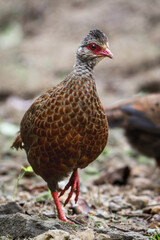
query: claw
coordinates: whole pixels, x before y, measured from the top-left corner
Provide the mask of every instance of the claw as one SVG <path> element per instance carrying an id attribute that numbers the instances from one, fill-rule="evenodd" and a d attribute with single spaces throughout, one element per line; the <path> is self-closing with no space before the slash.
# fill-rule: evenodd
<path id="1" fill-rule="evenodd" d="M 69 193 L 67 198 L 64 204 L 64 206 L 68 203 L 72 196 L 75 190 L 76 190 L 75 203 L 78 201 L 78 198 L 80 190 L 80 185 L 78 173 L 78 172 L 77 168 L 76 170 L 74 170 L 70 178 L 68 183 L 65 187 L 61 192 L 59 196 L 60 198 L 65 192 L 65 191 L 69 189 L 70 186 L 71 188 L 70 193 Z"/>

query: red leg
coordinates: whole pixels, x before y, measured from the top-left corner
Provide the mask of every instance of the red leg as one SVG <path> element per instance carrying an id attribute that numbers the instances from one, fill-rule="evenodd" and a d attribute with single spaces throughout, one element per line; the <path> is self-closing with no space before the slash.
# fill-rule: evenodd
<path id="1" fill-rule="evenodd" d="M 68 183 L 65 187 L 61 192 L 59 197 L 63 195 L 65 192 L 65 191 L 69 189 L 70 186 L 71 188 L 69 195 L 68 193 L 68 198 L 66 200 L 64 204 L 64 206 L 68 203 L 73 194 L 74 191 L 76 190 L 75 204 L 78 200 L 78 198 L 80 190 L 80 185 L 78 171 L 77 169 L 75 170 L 74 170 L 70 178 Z"/>
<path id="2" fill-rule="evenodd" d="M 73 224 L 74 223 L 68 220 L 67 219 L 64 214 L 62 208 L 60 201 L 59 202 L 58 192 L 52 192 L 52 195 L 58 212 L 58 217 L 61 221 L 68 222 Z"/>

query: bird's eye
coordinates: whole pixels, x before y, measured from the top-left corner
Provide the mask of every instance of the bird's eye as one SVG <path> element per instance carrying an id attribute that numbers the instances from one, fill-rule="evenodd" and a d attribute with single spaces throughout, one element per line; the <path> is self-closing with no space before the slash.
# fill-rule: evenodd
<path id="1" fill-rule="evenodd" d="M 96 49 L 96 45 L 94 44 L 90 44 L 90 48 L 91 50 L 95 50 Z"/>
<path id="2" fill-rule="evenodd" d="M 88 45 L 87 48 L 92 51 L 95 52 L 97 52 L 101 50 L 101 47 L 95 44 L 96 43 L 92 43 Z"/>

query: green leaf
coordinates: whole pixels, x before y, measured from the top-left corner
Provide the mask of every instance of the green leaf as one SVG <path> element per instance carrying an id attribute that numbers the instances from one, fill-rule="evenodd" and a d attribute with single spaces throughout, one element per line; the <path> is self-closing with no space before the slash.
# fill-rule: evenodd
<path id="1" fill-rule="evenodd" d="M 30 166 L 26 167 L 22 167 L 22 169 L 26 172 L 33 172 L 33 168 Z"/>

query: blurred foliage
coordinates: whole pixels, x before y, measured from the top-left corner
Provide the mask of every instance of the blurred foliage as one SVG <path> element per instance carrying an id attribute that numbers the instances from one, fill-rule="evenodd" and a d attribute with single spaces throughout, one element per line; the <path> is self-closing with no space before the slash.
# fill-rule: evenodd
<path id="1" fill-rule="evenodd" d="M 133 149 L 130 149 L 126 151 L 126 153 L 129 157 L 134 158 L 139 165 L 153 166 L 155 161 L 154 162 L 154 158 L 151 158 L 140 154 Z M 153 159 L 153 161 L 150 160 Z"/>
<path id="2" fill-rule="evenodd" d="M 10 25 L 6 25 L 8 26 L 4 29 L 0 31 L 0 47 L 6 49 L 17 46 L 21 42 L 23 38 L 23 34 L 20 24 L 16 22 L 12 22 Z"/>
<path id="3" fill-rule="evenodd" d="M 147 232 L 152 234 L 152 236 L 148 238 L 150 239 L 148 240 L 160 240 L 160 228 L 155 228 L 157 229 L 148 229 L 148 231 Z"/>
<path id="4" fill-rule="evenodd" d="M 49 190 L 47 191 L 46 191 L 41 194 L 39 194 L 38 198 L 37 196 L 35 200 L 37 201 L 35 202 L 45 202 L 50 199 L 52 198 L 51 191 Z"/>
<path id="5" fill-rule="evenodd" d="M 113 153 L 112 149 L 111 148 L 107 146 L 99 156 L 98 156 L 97 160 L 98 162 L 102 162 L 107 158 L 105 157 L 110 157 Z"/>

